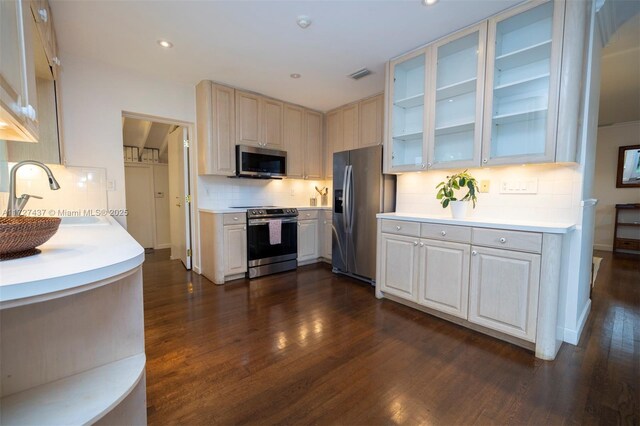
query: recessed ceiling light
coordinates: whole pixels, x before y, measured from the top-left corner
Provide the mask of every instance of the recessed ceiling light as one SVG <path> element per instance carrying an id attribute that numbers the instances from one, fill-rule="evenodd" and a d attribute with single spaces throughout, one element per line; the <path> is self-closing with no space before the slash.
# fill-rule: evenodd
<path id="1" fill-rule="evenodd" d="M 166 40 L 158 40 L 157 42 L 161 47 L 166 48 L 172 48 L 174 44 Z"/>
<path id="2" fill-rule="evenodd" d="M 305 29 L 310 26 L 312 22 L 309 16 L 305 15 L 301 15 L 296 18 L 297 25 L 303 29 Z"/>
<path id="3" fill-rule="evenodd" d="M 423 5 L 428 6 L 435 4 L 439 0 L 422 0 Z"/>
<path id="4" fill-rule="evenodd" d="M 301 74 L 296 73 L 292 73 L 291 75 L 290 73 L 290 77 L 294 79 L 299 79 L 301 76 Z"/>

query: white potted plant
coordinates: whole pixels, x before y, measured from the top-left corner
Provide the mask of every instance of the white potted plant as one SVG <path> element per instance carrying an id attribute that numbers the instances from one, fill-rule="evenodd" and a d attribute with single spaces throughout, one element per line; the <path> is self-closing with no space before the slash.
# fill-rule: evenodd
<path id="1" fill-rule="evenodd" d="M 439 183 L 436 187 L 438 190 L 436 198 L 439 200 L 443 208 L 451 207 L 452 218 L 461 219 L 466 216 L 467 208 L 470 201 L 475 209 L 477 199 L 476 195 L 479 191 L 476 179 L 465 171 L 451 176 L 446 176 L 447 180 Z M 460 191 L 456 197 L 456 191 L 468 190 L 464 196 L 460 197 Z"/>

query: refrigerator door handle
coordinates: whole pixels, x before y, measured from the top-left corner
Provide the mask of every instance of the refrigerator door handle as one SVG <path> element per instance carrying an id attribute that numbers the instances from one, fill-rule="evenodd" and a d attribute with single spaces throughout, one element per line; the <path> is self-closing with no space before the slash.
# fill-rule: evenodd
<path id="1" fill-rule="evenodd" d="M 350 197 L 348 210 L 349 220 L 349 233 L 353 233 L 354 218 L 353 211 L 354 207 L 354 203 L 352 199 L 354 196 L 354 190 L 353 185 L 354 181 L 353 174 L 353 166 L 349 164 L 349 182 L 348 180 L 349 197 Z"/>
<path id="2" fill-rule="evenodd" d="M 348 165 L 344 167 L 344 181 L 342 185 L 342 192 L 344 199 L 343 203 L 344 207 L 344 229 L 345 233 L 348 232 L 351 227 L 351 218 L 349 215 L 351 208 L 351 189 L 350 185 L 351 175 L 351 166 Z"/>

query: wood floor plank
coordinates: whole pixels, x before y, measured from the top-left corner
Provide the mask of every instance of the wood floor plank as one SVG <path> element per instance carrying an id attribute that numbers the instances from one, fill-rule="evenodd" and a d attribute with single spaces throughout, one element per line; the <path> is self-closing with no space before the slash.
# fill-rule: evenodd
<path id="1" fill-rule="evenodd" d="M 390 424 L 570 424 L 640 424 L 640 259 L 605 253 L 592 299 L 592 311 L 578 346 L 564 344 L 555 362 L 538 361 L 531 352 L 387 300 L 376 300 L 372 287 L 331 273 L 327 265 L 306 266 L 292 272 L 217 286 L 197 274 L 185 270 L 179 261 L 170 261 L 166 250 L 148 256 L 144 266 L 144 289 L 148 424 L 222 425 L 249 424 L 385 425 Z"/>

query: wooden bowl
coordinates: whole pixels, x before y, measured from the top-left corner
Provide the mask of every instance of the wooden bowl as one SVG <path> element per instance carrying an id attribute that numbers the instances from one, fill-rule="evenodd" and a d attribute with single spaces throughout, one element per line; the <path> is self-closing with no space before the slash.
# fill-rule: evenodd
<path id="1" fill-rule="evenodd" d="M 57 217 L 38 217 L 14 216 L 12 217 L 0 217 L 0 260 L 6 260 L 29 256 L 41 253 L 36 247 L 42 245 L 47 241 L 57 232 L 61 219 Z"/>

